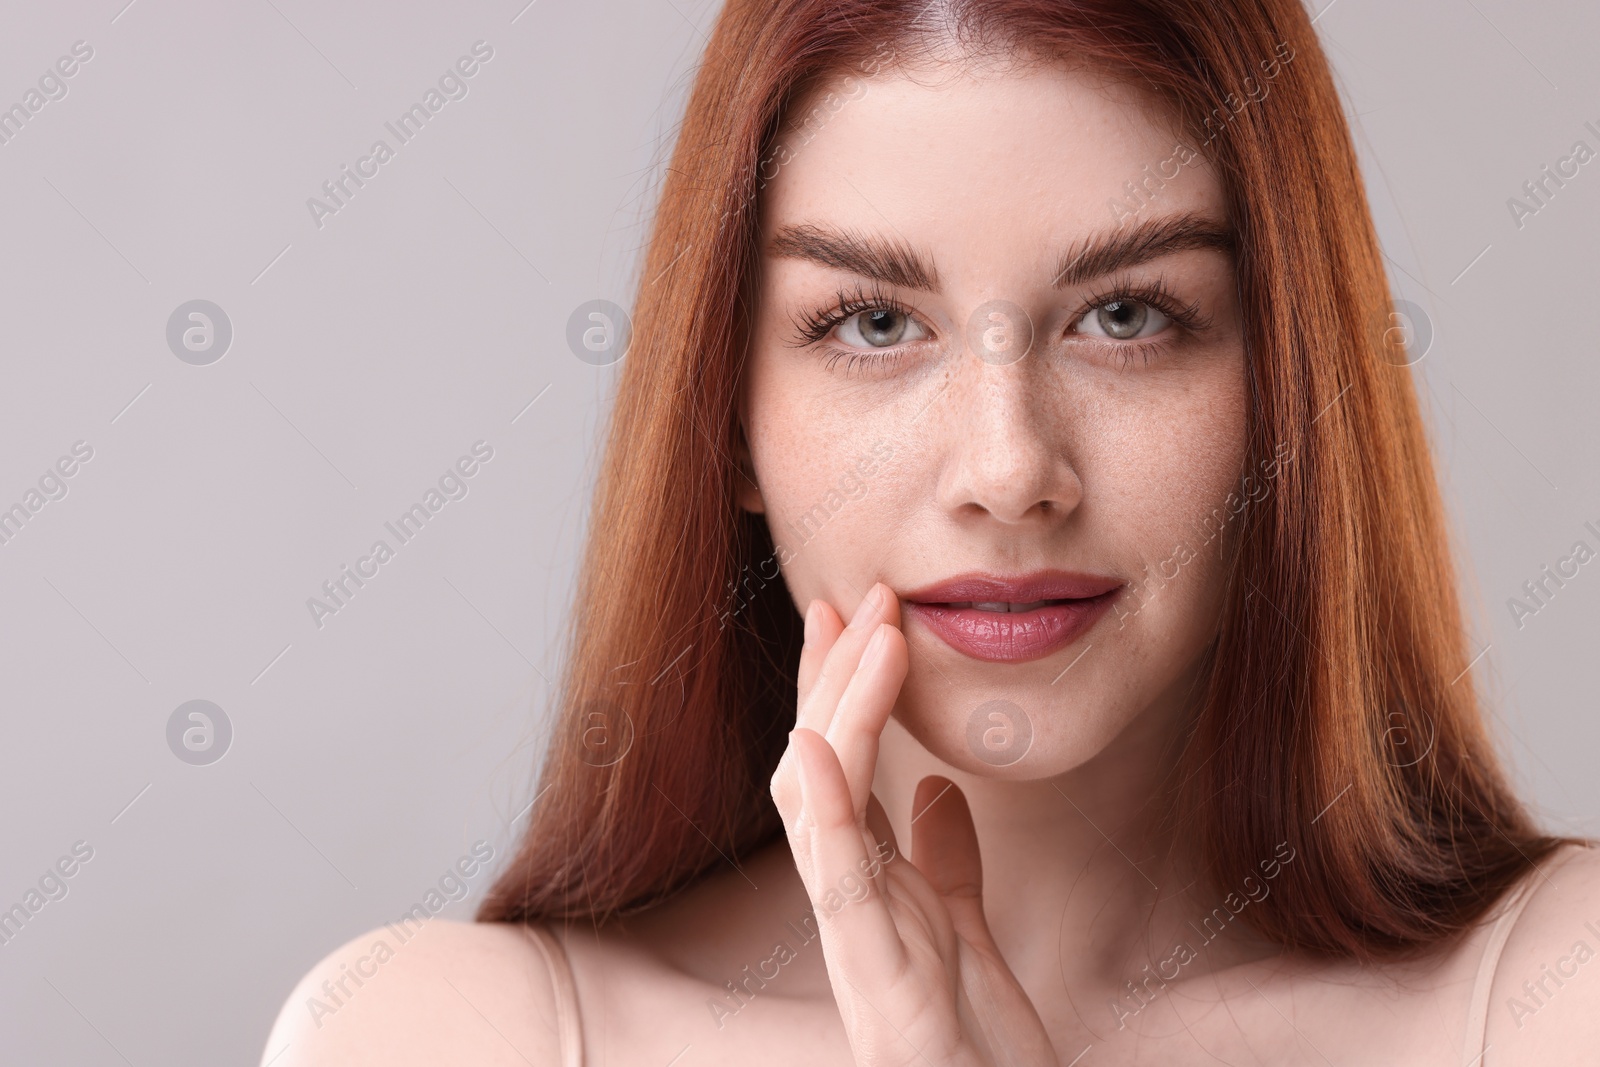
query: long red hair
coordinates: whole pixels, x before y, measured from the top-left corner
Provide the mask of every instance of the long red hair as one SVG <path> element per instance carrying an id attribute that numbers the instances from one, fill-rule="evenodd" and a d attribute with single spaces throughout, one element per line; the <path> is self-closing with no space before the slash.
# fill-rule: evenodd
<path id="1" fill-rule="evenodd" d="M 1541 834 L 1504 780 L 1477 705 L 1441 500 L 1405 354 L 1390 329 L 1388 284 L 1348 130 L 1329 69 L 1299 0 L 729 0 L 712 34 L 664 180 L 591 515 L 556 720 L 534 811 L 520 849 L 478 909 L 479 920 L 605 919 L 650 906 L 782 833 L 767 787 L 793 721 L 800 618 L 776 570 L 765 521 L 736 507 L 737 402 L 756 259 L 756 207 L 790 105 L 826 78 L 929 54 L 949 43 L 1100 67 L 1158 96 L 1222 173 L 1235 235 L 1250 388 L 1248 472 L 1286 453 L 1271 493 L 1245 512 L 1232 543 L 1228 596 L 1209 658 L 1208 687 L 1164 804 L 1181 820 L 1201 872 L 1221 888 L 1237 886 L 1286 841 L 1296 855 L 1248 917 L 1261 932 L 1290 949 L 1363 959 L 1397 955 L 1458 933 L 1562 840 Z"/>

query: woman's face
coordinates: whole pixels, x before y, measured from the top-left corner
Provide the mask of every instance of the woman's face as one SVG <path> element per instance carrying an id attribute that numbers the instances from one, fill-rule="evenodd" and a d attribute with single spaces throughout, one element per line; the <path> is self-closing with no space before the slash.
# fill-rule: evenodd
<path id="1" fill-rule="evenodd" d="M 822 597 L 847 619 L 877 580 L 898 595 L 911 666 L 894 715 L 933 755 L 970 772 L 1017 778 L 1064 772 L 1102 751 L 1140 714 L 1180 715 L 1189 698 L 1199 657 L 1216 632 L 1224 576 L 1221 551 L 1270 473 L 1241 490 L 1247 408 L 1244 354 L 1222 185 L 1209 165 L 1180 145 L 1176 128 L 1132 90 L 1060 68 L 985 74 L 952 65 L 935 75 L 890 73 L 832 82 L 796 109 L 810 118 L 763 167 L 760 287 L 741 412 L 756 484 L 741 502 L 766 516 L 786 583 L 799 608 Z"/>

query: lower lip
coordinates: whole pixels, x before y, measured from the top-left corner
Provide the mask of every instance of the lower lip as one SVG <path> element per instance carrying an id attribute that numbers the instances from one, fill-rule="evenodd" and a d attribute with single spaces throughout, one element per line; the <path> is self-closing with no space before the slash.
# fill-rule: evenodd
<path id="1" fill-rule="evenodd" d="M 1090 629 L 1109 608 L 1120 590 L 1113 590 L 1098 596 L 1049 605 L 1025 612 L 996 612 L 923 603 L 906 603 L 909 612 L 958 652 L 982 661 L 1020 663 L 1044 657 L 1068 645 Z"/>

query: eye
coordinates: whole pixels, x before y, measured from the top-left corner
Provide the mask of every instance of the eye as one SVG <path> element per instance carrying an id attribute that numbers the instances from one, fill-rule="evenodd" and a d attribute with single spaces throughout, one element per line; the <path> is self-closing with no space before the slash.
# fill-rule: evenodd
<path id="1" fill-rule="evenodd" d="M 1077 331 L 1092 336 L 1099 336 L 1121 341 L 1144 339 L 1160 333 L 1172 324 L 1172 319 L 1150 303 L 1127 297 L 1119 297 L 1102 303 L 1090 309 L 1077 324 Z"/>
<path id="2" fill-rule="evenodd" d="M 929 331 L 904 303 L 874 286 L 869 288 L 857 284 L 853 290 L 840 289 L 832 306 L 820 306 L 795 315 L 795 345 L 822 345 L 822 350 L 849 355 L 852 360 L 893 360 L 899 357 L 898 347 L 930 337 Z"/>
<path id="3" fill-rule="evenodd" d="M 904 311 L 892 308 L 874 308 L 849 315 L 838 324 L 838 341 L 853 347 L 882 348 L 908 341 L 920 340 L 926 336 L 921 327 Z"/>
<path id="4" fill-rule="evenodd" d="M 1067 333 L 1082 339 L 1089 349 L 1097 349 L 1122 359 L 1127 366 L 1141 356 L 1145 364 L 1180 350 L 1185 343 L 1205 336 L 1212 323 L 1212 317 L 1203 310 L 1199 302 L 1182 300 L 1161 276 L 1151 280 L 1133 277 L 1117 277 L 1109 280 L 1104 288 L 1086 297 Z"/>

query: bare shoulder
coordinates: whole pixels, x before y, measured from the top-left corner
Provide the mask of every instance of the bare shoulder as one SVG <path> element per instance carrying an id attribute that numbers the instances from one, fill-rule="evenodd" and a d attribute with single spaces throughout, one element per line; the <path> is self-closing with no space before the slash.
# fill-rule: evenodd
<path id="1" fill-rule="evenodd" d="M 400 1067 L 453 1062 L 540 1067 L 559 1062 L 553 988 L 547 964 L 527 929 L 518 925 L 469 923 L 436 919 L 406 930 L 391 924 L 354 938 L 324 957 L 299 981 L 280 1010 L 261 1058 L 262 1067 L 320 1067 L 331 1065 Z"/>
<path id="2" fill-rule="evenodd" d="M 1507 1066 L 1591 1062 L 1600 1052 L 1600 849 L 1567 847 L 1564 860 L 1559 854 L 1540 867 L 1554 869 L 1536 874 L 1528 902 L 1505 943 L 1491 988 L 1486 1041 L 1492 1051 L 1485 1061 Z"/>

